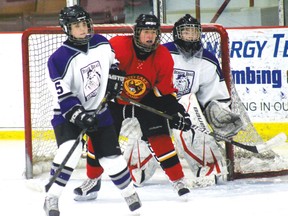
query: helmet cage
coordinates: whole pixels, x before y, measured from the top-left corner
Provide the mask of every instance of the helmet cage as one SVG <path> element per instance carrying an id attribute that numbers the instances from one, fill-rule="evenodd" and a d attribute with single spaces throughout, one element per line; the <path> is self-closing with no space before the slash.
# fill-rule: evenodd
<path id="1" fill-rule="evenodd" d="M 201 39 L 201 25 L 197 24 L 189 24 L 185 23 L 177 26 L 175 26 L 173 35 L 175 43 L 187 52 L 190 51 L 196 52 L 199 51 L 202 46 Z"/>
<path id="2" fill-rule="evenodd" d="M 76 5 L 71 7 L 67 7 L 62 10 L 59 15 L 59 23 L 64 32 L 68 37 L 69 40 L 73 43 L 79 45 L 87 44 L 93 36 L 94 32 L 93 26 L 93 22 L 88 13 L 78 5 Z M 85 38 L 76 38 L 72 35 L 71 30 L 71 25 L 77 23 L 82 22 L 86 22 L 88 30 L 88 33 Z"/>
<path id="3" fill-rule="evenodd" d="M 160 22 L 158 18 L 154 15 L 146 14 L 140 14 L 136 20 L 136 23 L 134 27 L 134 42 L 137 47 L 142 51 L 148 53 L 152 52 L 153 51 L 157 48 L 160 43 L 161 32 L 160 29 Z M 143 30 L 156 30 L 156 35 L 157 35 L 153 44 L 148 46 L 140 42 L 140 35 L 142 31 Z"/>
<path id="4" fill-rule="evenodd" d="M 156 50 L 156 49 L 160 43 L 160 39 L 161 35 L 160 28 L 156 28 L 138 27 L 136 26 L 134 30 L 134 42 L 137 47 L 142 51 L 148 53 L 152 52 L 152 51 Z M 148 30 L 146 29 L 151 30 L 156 30 L 156 35 L 157 35 L 153 44 L 151 45 L 147 45 L 143 44 L 140 40 L 140 35 L 142 30 Z"/>
<path id="5" fill-rule="evenodd" d="M 71 25 L 75 23 L 78 23 L 76 22 L 67 24 L 67 33 L 65 32 L 68 36 L 68 39 L 75 44 L 80 45 L 87 44 L 93 36 L 94 32 L 93 27 L 93 21 L 90 19 L 86 19 L 82 21 L 86 22 L 88 29 L 88 33 L 85 38 L 75 38 L 71 33 Z M 81 20 L 77 22 L 82 22 Z"/>
<path id="6" fill-rule="evenodd" d="M 176 27 L 176 33 L 175 38 L 176 40 L 179 39 L 189 42 L 192 42 L 201 40 L 201 26 L 200 26 L 197 24 L 183 24 Z M 188 38 L 182 33 L 191 34 L 188 36 L 193 36 L 189 38 Z"/>

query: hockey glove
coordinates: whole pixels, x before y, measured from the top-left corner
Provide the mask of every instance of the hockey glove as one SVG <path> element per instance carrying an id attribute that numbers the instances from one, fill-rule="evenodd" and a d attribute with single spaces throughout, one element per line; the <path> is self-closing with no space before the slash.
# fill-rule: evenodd
<path id="1" fill-rule="evenodd" d="M 98 128 L 98 122 L 97 118 L 87 113 L 83 107 L 77 106 L 78 107 L 74 107 L 70 112 L 70 116 L 69 113 L 66 116 L 68 117 L 69 121 L 73 123 L 83 129 L 87 129 L 88 132 L 93 132 L 97 130 Z"/>
<path id="2" fill-rule="evenodd" d="M 169 122 L 170 127 L 176 129 L 184 131 L 187 131 L 191 129 L 191 125 L 192 125 L 190 118 L 190 116 L 185 110 L 185 109 L 182 104 L 179 103 L 174 96 L 170 94 L 171 95 L 166 95 L 161 97 L 161 103 L 166 107 L 163 107 L 163 108 L 167 114 L 172 115 L 172 118 Z"/>
<path id="3" fill-rule="evenodd" d="M 114 68 L 110 68 L 109 73 L 109 75 L 107 87 L 107 91 L 109 94 L 109 100 L 111 100 L 115 98 L 119 95 L 120 95 L 123 89 L 123 84 L 125 76 L 125 72 L 118 69 L 118 68 L 112 67 Z"/>
<path id="4" fill-rule="evenodd" d="M 191 125 L 192 125 L 190 118 L 190 115 L 184 110 L 180 112 L 179 112 L 176 114 L 172 115 L 172 120 L 169 120 L 170 127 L 176 129 L 184 131 L 187 131 L 191 129 Z"/>

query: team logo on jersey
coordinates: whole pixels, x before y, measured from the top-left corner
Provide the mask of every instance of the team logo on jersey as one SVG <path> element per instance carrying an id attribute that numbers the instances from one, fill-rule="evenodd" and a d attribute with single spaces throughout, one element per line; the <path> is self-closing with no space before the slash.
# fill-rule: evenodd
<path id="1" fill-rule="evenodd" d="M 195 71 L 186 71 L 188 70 L 175 69 L 174 72 L 174 87 L 178 89 L 177 97 L 182 97 L 182 96 L 190 93 L 192 89 L 192 85 L 194 80 L 195 75 Z"/>
<path id="2" fill-rule="evenodd" d="M 91 97 L 95 97 L 96 96 L 98 91 L 97 91 L 100 85 L 101 73 L 101 66 L 99 61 L 97 61 L 90 64 L 83 68 L 81 68 L 82 77 L 83 79 L 84 93 L 85 99 L 86 101 L 90 99 Z"/>
<path id="3" fill-rule="evenodd" d="M 135 75 L 129 75 L 125 77 L 124 86 L 123 92 L 129 97 L 136 100 L 139 100 L 145 96 L 150 89 L 151 87 L 151 85 L 147 79 L 141 75 L 137 75 L 133 74 Z"/>

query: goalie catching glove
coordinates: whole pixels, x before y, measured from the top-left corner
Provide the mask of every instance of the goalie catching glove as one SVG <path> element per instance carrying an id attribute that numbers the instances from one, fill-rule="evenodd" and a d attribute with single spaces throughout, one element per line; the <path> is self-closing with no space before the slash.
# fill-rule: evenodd
<path id="1" fill-rule="evenodd" d="M 109 71 L 109 75 L 107 87 L 107 93 L 109 93 L 109 100 L 111 100 L 115 98 L 119 95 L 120 95 L 123 89 L 123 84 L 125 77 L 125 72 L 118 69 L 117 66 L 112 66 Z"/>
<path id="2" fill-rule="evenodd" d="M 97 130 L 98 128 L 98 122 L 97 118 L 87 113 L 85 109 L 81 106 L 75 106 L 66 114 L 66 118 L 71 122 L 79 127 L 83 129 L 85 129 L 89 132 L 93 132 Z"/>
<path id="3" fill-rule="evenodd" d="M 229 108 L 224 107 L 224 105 L 218 101 L 212 100 L 209 104 L 205 110 L 204 114 L 206 117 L 208 122 L 215 133 L 223 136 L 229 138 L 235 136 L 243 127 L 243 123 L 239 115 L 235 113 L 231 112 Z"/>

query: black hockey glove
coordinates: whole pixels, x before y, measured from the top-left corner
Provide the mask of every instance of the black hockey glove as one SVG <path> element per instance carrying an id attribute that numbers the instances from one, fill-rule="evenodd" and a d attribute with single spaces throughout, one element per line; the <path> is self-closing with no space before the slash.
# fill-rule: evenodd
<path id="1" fill-rule="evenodd" d="M 97 130 L 98 128 L 98 122 L 97 118 L 87 113 L 83 107 L 77 106 L 78 107 L 74 107 L 66 116 L 69 120 L 71 122 L 83 129 L 87 129 L 88 132 L 93 132 Z"/>
<path id="2" fill-rule="evenodd" d="M 109 73 L 108 83 L 107 86 L 107 91 L 105 92 L 109 93 L 109 98 L 107 99 L 111 100 L 115 98 L 119 95 L 120 95 L 123 89 L 123 84 L 125 77 L 125 72 L 118 69 L 118 68 L 112 67 L 114 68 L 110 68 Z"/>
<path id="3" fill-rule="evenodd" d="M 177 113 L 177 114 L 172 115 L 173 119 L 171 120 L 169 120 L 170 127 L 176 129 L 184 131 L 187 131 L 191 129 L 191 125 L 192 125 L 190 118 L 190 116 L 185 110 L 181 110 L 183 111 Z"/>
<path id="4" fill-rule="evenodd" d="M 171 95 L 167 95 L 163 96 L 162 97 L 161 101 L 164 106 L 163 108 L 167 114 L 172 115 L 173 119 L 169 120 L 169 124 L 171 128 L 178 129 L 178 130 L 187 131 L 191 129 L 191 125 L 192 125 L 190 118 L 190 116 L 185 110 L 185 109 L 182 104 L 180 104 L 174 96 L 170 94 Z"/>

